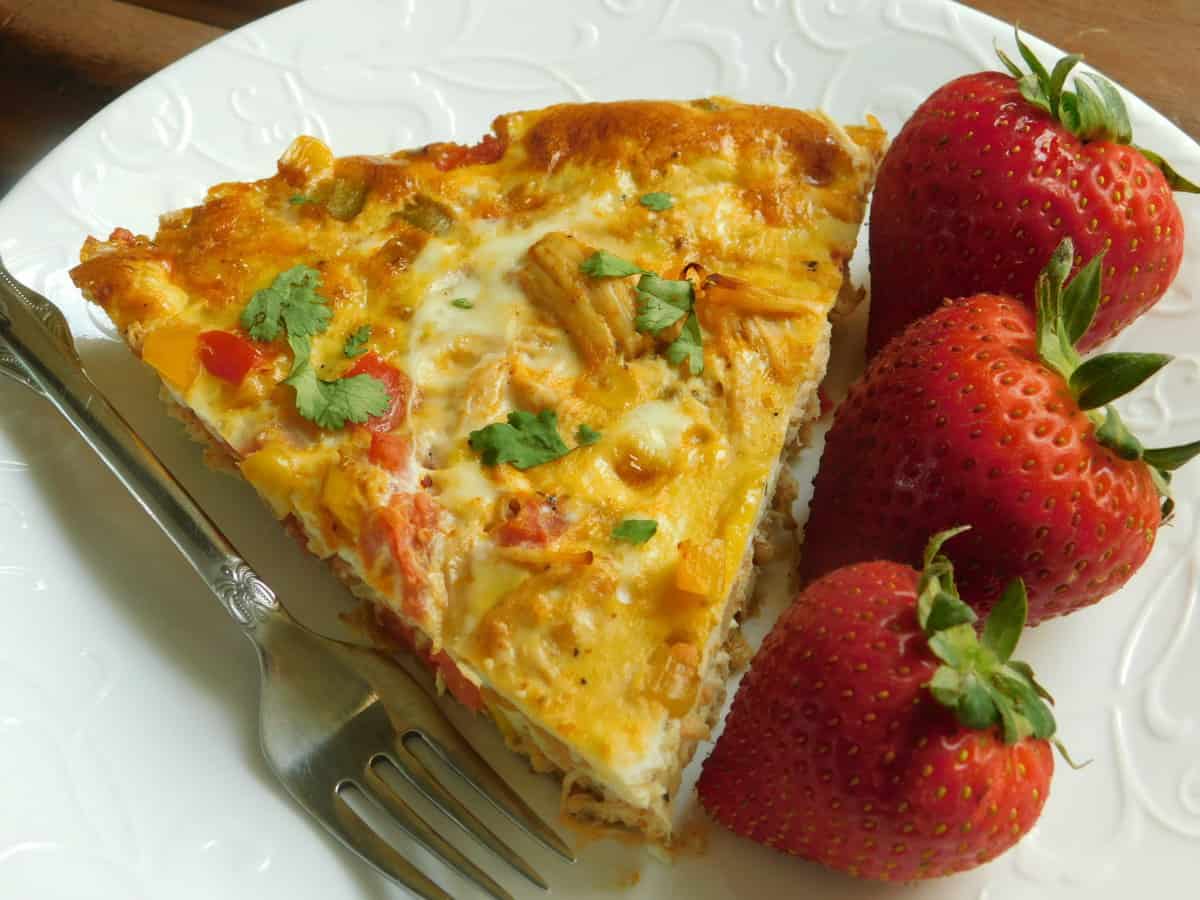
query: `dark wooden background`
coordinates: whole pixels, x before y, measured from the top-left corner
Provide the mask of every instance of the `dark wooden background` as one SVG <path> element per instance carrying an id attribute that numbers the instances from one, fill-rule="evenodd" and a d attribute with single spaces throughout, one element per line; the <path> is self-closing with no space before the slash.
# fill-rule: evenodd
<path id="1" fill-rule="evenodd" d="M 0 196 L 45 153 L 87 118 L 126 89 L 187 52 L 252 19 L 289 4 L 287 0 L 0 0 Z M 1012 22 L 1066 49 L 1078 52 L 1149 102 L 1195 137 L 1200 138 L 1200 101 L 1195 99 L 1200 66 L 1200 0 L 972 0 L 967 4 Z"/>

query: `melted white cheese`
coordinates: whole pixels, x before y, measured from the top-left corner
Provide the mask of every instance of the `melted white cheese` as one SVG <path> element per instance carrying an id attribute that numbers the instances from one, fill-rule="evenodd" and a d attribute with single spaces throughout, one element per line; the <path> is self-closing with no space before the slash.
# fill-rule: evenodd
<path id="1" fill-rule="evenodd" d="M 664 453 L 673 453 L 681 444 L 684 432 L 693 424 L 693 420 L 683 412 L 678 403 L 670 403 L 663 401 L 651 401 L 634 408 L 623 417 L 616 431 L 634 437 L 646 445 L 648 449 Z"/>

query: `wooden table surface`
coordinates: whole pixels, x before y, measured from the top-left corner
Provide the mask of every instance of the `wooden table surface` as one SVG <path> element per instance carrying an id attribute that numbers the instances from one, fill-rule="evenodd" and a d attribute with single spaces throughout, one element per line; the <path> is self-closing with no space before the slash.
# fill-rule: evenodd
<path id="1" fill-rule="evenodd" d="M 87 118 L 126 89 L 187 52 L 252 19 L 289 4 L 287 0 L 0 0 L 0 196 L 43 155 Z M 1200 66 L 1200 0 L 968 0 L 970 5 L 1012 22 L 1068 50 L 1085 54 L 1087 60 L 1138 94 L 1200 140 L 1200 103 L 1189 101 Z"/>

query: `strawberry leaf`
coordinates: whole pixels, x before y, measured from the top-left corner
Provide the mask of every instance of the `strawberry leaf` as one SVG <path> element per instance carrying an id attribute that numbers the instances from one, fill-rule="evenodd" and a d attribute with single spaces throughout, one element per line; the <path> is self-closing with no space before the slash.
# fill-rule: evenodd
<path id="1" fill-rule="evenodd" d="M 998 711 L 990 692 L 982 681 L 973 673 L 965 679 L 965 685 L 956 701 L 955 707 L 959 720 L 970 729 L 985 729 L 995 724 L 998 717 Z"/>
<path id="2" fill-rule="evenodd" d="M 1070 71 L 1081 61 L 1082 57 L 1076 54 L 1066 55 L 1056 63 L 1052 71 L 1046 88 L 1046 92 L 1050 105 L 1049 111 L 1055 118 L 1059 117 L 1063 87 Z"/>
<path id="3" fill-rule="evenodd" d="M 929 540 L 924 551 L 923 565 L 925 569 L 929 568 L 941 554 L 941 549 L 945 542 L 958 535 L 970 530 L 970 526 L 965 525 L 944 530 L 933 535 Z"/>
<path id="4" fill-rule="evenodd" d="M 1103 420 L 1095 433 L 1096 440 L 1113 450 L 1120 458 L 1128 460 L 1136 460 L 1142 457 L 1143 449 L 1141 443 L 1126 427 L 1114 407 L 1110 405 L 1106 407 Z"/>
<path id="5" fill-rule="evenodd" d="M 963 690 L 963 677 L 959 671 L 947 665 L 943 665 L 938 667 L 928 685 L 929 689 L 939 703 L 948 706 L 957 706 Z"/>
<path id="6" fill-rule="evenodd" d="M 1064 238 L 1053 252 L 1043 271 L 1039 274 L 1035 287 L 1037 314 L 1037 337 L 1039 354 L 1044 362 L 1068 380 L 1080 360 L 1068 335 L 1063 313 L 1063 285 L 1074 261 L 1074 246 L 1070 238 Z"/>
<path id="7" fill-rule="evenodd" d="M 1139 152 L 1162 172 L 1169 186 L 1173 190 L 1186 193 L 1200 193 L 1200 186 L 1186 178 L 1174 169 L 1168 161 L 1158 154 L 1141 147 L 1135 147 Z"/>
<path id="8" fill-rule="evenodd" d="M 1030 103 L 1048 113 L 1052 112 L 1051 103 L 1041 83 L 1034 74 L 1026 74 L 1018 79 L 1017 85 L 1022 97 Z"/>
<path id="9" fill-rule="evenodd" d="M 936 533 L 930 538 L 925 549 L 922 574 L 918 590 L 917 610 L 919 623 L 927 635 L 931 636 L 935 633 L 961 624 L 975 621 L 975 613 L 958 596 L 953 580 L 952 563 L 940 552 L 943 544 L 955 536 L 969 530 L 969 526 L 960 526 Z"/>
<path id="10" fill-rule="evenodd" d="M 1200 441 L 1195 441 L 1190 443 L 1171 447 L 1161 448 L 1145 449 L 1142 454 L 1142 458 L 1154 468 L 1164 472 L 1172 472 L 1188 462 L 1200 453 Z"/>
<path id="11" fill-rule="evenodd" d="M 1102 266 L 1105 251 L 1101 251 L 1080 269 L 1065 288 L 1061 301 L 1063 322 L 1068 340 L 1075 345 L 1091 325 L 1098 307 L 1101 294 Z"/>
<path id="12" fill-rule="evenodd" d="M 1014 706 L 1007 695 L 994 683 L 990 681 L 983 682 L 994 704 L 1001 723 L 1004 743 L 1010 744 L 1016 743 L 1026 736 L 1017 717 Z"/>
<path id="13" fill-rule="evenodd" d="M 1037 680 L 1031 666 L 1023 661 L 1015 660 L 1009 660 L 1007 664 L 1009 668 L 1017 672 L 1025 678 L 1033 687 L 1038 696 L 1053 705 L 1055 701 L 1053 697 Z"/>
<path id="14" fill-rule="evenodd" d="M 999 47 L 998 43 L 994 39 L 993 43 L 995 51 L 1002 62 L 1014 78 L 1019 80 L 1024 77 L 1026 73 Z"/>
<path id="15" fill-rule="evenodd" d="M 1010 582 L 1004 590 L 1000 600 L 993 609 L 986 620 L 982 636 L 982 644 L 993 653 L 1001 663 L 1007 662 L 1016 646 L 1027 617 L 1027 599 L 1024 583 L 1018 578 Z"/>
<path id="16" fill-rule="evenodd" d="M 1019 29 L 1014 26 L 1014 37 L 1020 54 L 1040 83 L 1048 84 L 1051 76 L 1033 51 L 1022 39 Z"/>
<path id="17" fill-rule="evenodd" d="M 1139 353 L 1115 352 L 1094 357 L 1084 362 L 1072 373 L 1069 383 L 1081 409 L 1089 410 L 1104 406 L 1132 391 L 1173 359 L 1170 355 Z"/>
<path id="18" fill-rule="evenodd" d="M 1084 265 L 1064 288 L 1064 282 L 1074 262 L 1074 248 L 1070 238 L 1064 238 L 1052 254 L 1035 285 L 1037 347 L 1040 359 L 1066 379 L 1081 410 L 1086 411 L 1096 426 L 1094 437 L 1124 460 L 1145 459 L 1162 500 L 1163 521 L 1171 514 L 1174 505 L 1170 495 L 1170 472 L 1200 453 L 1200 442 L 1147 452 L 1135 435 L 1126 428 L 1112 402 L 1137 387 L 1171 361 L 1171 356 L 1162 354 L 1109 353 L 1082 362 L 1074 344 L 1087 332 L 1095 313 L 1102 290 L 1103 253 L 1096 256 Z"/>
<path id="19" fill-rule="evenodd" d="M 1112 83 L 1095 73 L 1087 73 L 1074 79 L 1074 92 L 1064 90 L 1066 79 L 1082 58 L 1073 53 L 1056 61 L 1052 71 L 1048 71 L 1032 50 L 1022 39 L 1019 29 L 1014 28 L 1015 40 L 1021 57 L 1029 68 L 1028 74 L 996 45 L 996 52 L 1004 65 L 1016 80 L 1022 96 L 1031 104 L 1049 113 L 1083 141 L 1106 140 L 1128 145 L 1132 139 L 1132 131 L 1127 109 L 1120 92 Z"/>
<path id="20" fill-rule="evenodd" d="M 1000 728 L 1006 744 L 1032 737 L 1046 740 L 1054 736 L 1056 722 L 1046 702 L 1050 697 L 1037 682 L 1028 664 L 1010 660 L 1026 621 L 1028 604 L 1024 583 L 1018 578 L 1011 582 L 985 622 L 980 636 L 975 629 L 975 613 L 959 599 L 954 582 L 952 563 L 939 552 L 943 542 L 967 529 L 958 528 L 935 534 L 928 543 L 917 597 L 917 613 L 931 652 L 942 662 L 927 685 L 931 695 L 939 704 L 954 710 L 959 722 L 966 728 L 979 729 Z"/>
<path id="21" fill-rule="evenodd" d="M 963 624 L 973 623 L 977 617 L 973 610 L 956 596 L 944 591 L 939 591 L 931 597 L 929 613 L 926 618 L 925 629 L 930 632 L 942 631 Z"/>
<path id="22" fill-rule="evenodd" d="M 1095 73 L 1085 73 L 1084 77 L 1091 81 L 1095 86 L 1099 96 L 1103 122 L 1110 135 L 1109 139 L 1121 144 L 1129 144 L 1132 139 L 1132 129 L 1126 105 L 1120 93 L 1111 82 Z M 1085 83 L 1076 78 L 1076 90 L 1081 90 Z"/>
<path id="23" fill-rule="evenodd" d="M 1071 756 L 1063 743 L 1057 739 L 1050 741 L 1062 757 L 1073 770 L 1077 771 L 1086 768 L 1093 760 L 1089 759 L 1081 763 L 1076 763 Z"/>
<path id="24" fill-rule="evenodd" d="M 1106 113 L 1103 101 L 1089 85 L 1077 78 L 1075 84 L 1076 107 L 1078 119 L 1078 129 L 1077 134 L 1083 139 L 1099 137 L 1110 138 L 1106 121 Z"/>
<path id="25" fill-rule="evenodd" d="M 1031 736 L 1040 739 L 1052 738 L 1056 730 L 1056 721 L 1050 708 L 1037 694 L 1033 687 L 1021 676 L 1009 669 L 1001 668 L 997 673 L 995 681 L 1000 691 L 1010 702 L 1018 731 L 1022 737 Z"/>
<path id="26" fill-rule="evenodd" d="M 961 671 L 967 670 L 978 647 L 978 639 L 972 624 L 964 623 L 934 633 L 929 639 L 929 647 L 937 657 L 950 666 Z"/>
<path id="27" fill-rule="evenodd" d="M 1149 471 L 1153 482 L 1161 500 L 1160 513 L 1160 523 L 1165 524 L 1172 518 L 1175 505 L 1172 495 L 1171 484 L 1171 472 L 1161 470 L 1152 466 Z"/>

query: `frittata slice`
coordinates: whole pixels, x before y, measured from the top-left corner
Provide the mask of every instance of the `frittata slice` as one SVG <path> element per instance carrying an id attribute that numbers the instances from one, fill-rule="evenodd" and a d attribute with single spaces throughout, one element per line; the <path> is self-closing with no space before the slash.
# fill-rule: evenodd
<path id="1" fill-rule="evenodd" d="M 753 541 L 773 495 L 788 444 L 812 415 L 829 350 L 829 314 L 847 287 L 846 272 L 885 135 L 873 124 L 843 129 L 821 114 L 713 98 L 692 102 L 629 102 L 565 105 L 501 116 L 478 145 L 436 144 L 387 156 L 337 158 L 314 137 L 296 138 L 269 179 L 216 185 L 201 205 L 165 215 L 154 239 L 118 229 L 104 242 L 89 238 L 72 276 L 87 298 L 104 307 L 134 352 L 158 371 L 166 396 L 221 459 L 237 467 L 282 521 L 372 604 L 379 640 L 410 644 L 458 700 L 491 716 L 514 748 L 563 777 L 564 809 L 588 820 L 627 825 L 660 842 L 671 836 L 670 802 L 683 769 L 720 708 L 730 661 L 724 646 L 753 579 Z"/>

